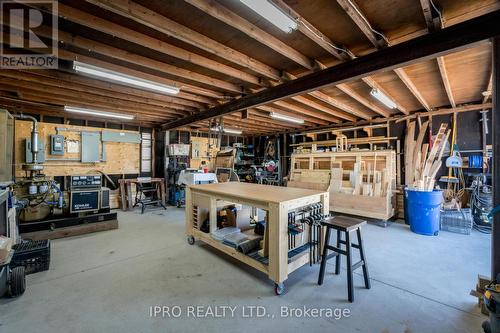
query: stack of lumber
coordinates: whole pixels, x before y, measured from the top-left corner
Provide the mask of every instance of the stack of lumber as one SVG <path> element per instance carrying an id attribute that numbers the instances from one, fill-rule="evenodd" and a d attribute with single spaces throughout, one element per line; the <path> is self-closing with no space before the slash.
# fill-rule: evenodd
<path id="1" fill-rule="evenodd" d="M 386 195 L 389 190 L 390 185 L 389 183 L 390 179 L 385 168 L 381 171 L 375 170 L 376 158 L 372 168 L 372 163 L 364 163 L 364 161 L 354 163 L 354 167 L 352 171 L 349 172 L 349 178 L 352 189 L 347 187 L 347 191 L 355 195 L 370 196 L 381 197 Z M 337 181 L 333 176 L 335 169 L 332 169 L 331 187 L 332 191 L 338 188 L 338 192 L 342 191 L 342 183 L 336 184 Z M 336 174 L 342 175 L 342 169 L 339 171 L 335 171 Z"/>
<path id="2" fill-rule="evenodd" d="M 395 152 L 390 150 L 358 151 L 336 152 L 294 153 L 291 157 L 291 168 L 289 180 L 286 186 L 329 191 L 330 193 L 330 210 L 335 212 L 356 215 L 378 219 L 386 220 L 394 215 L 393 200 L 393 190 L 396 185 L 396 163 Z"/>
<path id="3" fill-rule="evenodd" d="M 442 123 L 429 152 L 429 144 L 422 144 L 427 132 L 429 122 L 423 123 L 420 127 L 419 133 L 416 140 L 414 139 L 416 122 L 409 122 L 407 129 L 407 133 L 405 143 L 405 182 L 409 187 L 423 191 L 432 191 L 434 187 L 437 174 L 442 164 L 442 157 L 446 143 L 450 134 L 450 130 L 447 130 L 448 124 Z"/>

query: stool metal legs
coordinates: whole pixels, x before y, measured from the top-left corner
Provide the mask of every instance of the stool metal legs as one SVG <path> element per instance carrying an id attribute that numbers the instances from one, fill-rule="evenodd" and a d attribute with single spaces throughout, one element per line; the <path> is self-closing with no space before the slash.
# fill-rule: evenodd
<path id="1" fill-rule="evenodd" d="M 324 245 L 323 254 L 320 267 L 320 271 L 318 279 L 318 284 L 321 285 L 323 284 L 325 269 L 326 268 L 327 256 L 329 242 L 330 234 L 330 228 L 327 228 L 325 237 L 325 241 Z"/>

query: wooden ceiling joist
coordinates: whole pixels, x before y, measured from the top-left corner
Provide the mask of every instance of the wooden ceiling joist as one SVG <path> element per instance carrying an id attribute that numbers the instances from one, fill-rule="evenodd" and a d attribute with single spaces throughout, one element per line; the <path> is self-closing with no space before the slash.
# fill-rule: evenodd
<path id="1" fill-rule="evenodd" d="M 385 37 L 379 32 L 372 28 L 369 22 L 362 12 L 353 0 L 337 0 L 338 4 L 342 7 L 356 25 L 371 43 L 378 48 L 388 46 L 388 43 Z"/>
<path id="2" fill-rule="evenodd" d="M 297 61 L 297 56 L 302 55 L 278 39 L 248 21 L 232 12 L 223 6 L 211 0 L 183 0 L 195 6 L 209 15 L 241 31 L 250 37 L 268 46 L 291 60 Z M 329 113 L 343 119 L 351 121 L 355 119 L 350 115 L 354 115 L 366 119 L 372 118 L 365 113 L 357 110 L 321 92 L 311 92 L 310 95 L 321 100 L 326 103 L 347 113 L 348 114 L 344 114 L 335 110 L 331 110 L 302 96 L 296 96 L 294 99 L 308 106 L 324 112 Z M 294 75 L 285 72 L 283 76 L 292 79 L 297 79 Z M 315 61 L 320 67 L 324 67 L 319 61 L 308 59 L 307 61 L 311 64 Z M 301 63 L 305 68 L 312 69 L 312 66 L 308 67 Z"/>
<path id="3" fill-rule="evenodd" d="M 25 70 L 17 71 L 6 71 L 1 75 L 11 77 L 18 77 L 25 80 L 33 81 L 42 83 L 45 79 L 57 81 L 62 85 L 69 86 L 74 85 L 83 89 L 93 89 L 98 93 L 105 95 L 113 95 L 117 93 L 125 99 L 125 96 L 133 100 L 137 99 L 144 102 L 162 106 L 169 104 L 187 106 L 196 109 L 200 109 L 205 108 L 205 104 L 185 99 L 163 94 L 153 92 L 105 81 L 95 79 L 75 74 L 68 73 L 55 70 L 39 70 L 35 71 Z"/>
<path id="4" fill-rule="evenodd" d="M 82 93 L 88 93 L 98 96 L 117 99 L 119 101 L 126 101 L 138 106 L 139 107 L 168 107 L 176 110 L 194 112 L 198 110 L 197 108 L 180 104 L 176 104 L 177 100 L 171 99 L 170 98 L 164 101 L 149 99 L 124 93 L 119 90 L 110 91 L 90 86 L 82 85 L 76 82 L 72 82 L 62 81 L 51 77 L 34 75 L 30 73 L 15 71 L 4 71 L 0 73 L 0 77 L 19 80 L 20 83 L 28 83 L 33 86 L 44 86 L 51 87 L 54 89 L 66 89 L 76 91 Z"/>
<path id="5" fill-rule="evenodd" d="M 444 25 L 440 17 L 440 16 L 435 13 L 436 11 L 433 7 L 433 5 L 430 0 L 420 0 L 420 2 L 427 27 L 429 32 L 432 32 L 440 29 L 445 26 Z"/>
<path id="6" fill-rule="evenodd" d="M 500 18 L 500 11 L 496 11 L 477 18 L 446 28 L 432 34 L 425 35 L 396 45 L 317 72 L 309 74 L 292 81 L 237 99 L 194 116 L 187 117 L 164 125 L 164 128 L 169 129 L 206 119 L 275 101 L 280 99 L 297 95 L 306 92 L 310 92 L 325 86 L 338 84 L 368 76 L 378 71 L 397 69 L 411 64 L 420 61 L 450 53 L 470 46 L 500 34 L 500 26 L 497 22 Z"/>
<path id="7" fill-rule="evenodd" d="M 352 58 L 352 53 L 348 50 L 344 48 L 337 45 L 313 25 L 295 11 L 282 0 L 271 0 L 274 4 L 291 17 L 295 18 L 298 23 L 298 30 L 318 45 L 338 59 L 343 61 L 348 60 Z"/>
<path id="8" fill-rule="evenodd" d="M 351 18 L 358 27 L 363 33 L 377 49 L 386 47 L 390 44 L 383 34 L 372 28 L 368 20 L 353 0 L 337 0 L 337 1 Z M 403 82 L 409 90 L 428 112 L 430 109 L 429 105 L 422 95 L 418 90 L 403 68 L 399 68 L 394 70 L 396 74 Z"/>
<path id="9" fill-rule="evenodd" d="M 450 102 L 450 105 L 455 108 L 456 104 L 448 74 L 444 57 L 442 56 L 436 59 L 438 64 L 439 70 L 446 92 L 447 95 Z"/>
<path id="10" fill-rule="evenodd" d="M 155 51 L 195 64 L 222 74 L 224 74 L 250 84 L 257 85 L 261 85 L 261 80 L 256 76 L 237 69 L 173 45 L 117 24 L 60 3 L 58 9 L 60 15 L 71 21 L 118 38 L 137 44 Z"/>
<path id="11" fill-rule="evenodd" d="M 194 6 L 209 15 L 235 28 L 287 58 L 310 70 L 314 69 L 314 61 L 294 49 L 281 41 L 272 35 L 263 30 L 258 28 L 253 24 L 240 16 L 237 15 L 220 4 L 212 0 L 183 0 L 186 2 Z"/>
<path id="12" fill-rule="evenodd" d="M 290 111 L 285 111 L 287 110 L 277 108 L 270 105 L 264 105 L 256 107 L 256 109 L 261 110 L 268 113 L 274 112 L 275 113 L 304 120 L 304 121 L 319 125 L 326 125 L 330 124 L 330 122 L 323 120 L 319 118 L 306 115 L 297 113 Z"/>
<path id="13" fill-rule="evenodd" d="M 226 96 L 222 93 L 188 84 L 169 79 L 158 75 L 155 75 L 120 65 L 111 62 L 98 59 L 88 55 L 77 53 L 63 49 L 58 49 L 58 58 L 70 61 L 77 60 L 92 65 L 129 75 L 164 84 L 177 86 L 181 89 L 180 93 L 174 96 L 178 98 L 182 98 L 211 105 L 216 105 L 218 99 L 222 99 Z"/>
<path id="14" fill-rule="evenodd" d="M 336 86 L 338 87 L 337 88 L 357 101 L 378 114 L 379 114 L 385 117 L 389 117 L 391 114 L 387 111 L 373 103 L 367 98 L 358 93 L 347 84 L 340 84 Z"/>
<path id="15" fill-rule="evenodd" d="M 81 98 L 83 100 L 95 101 L 97 106 L 98 103 L 104 103 L 110 107 L 114 106 L 140 110 L 147 110 L 161 114 L 170 114 L 176 116 L 183 116 L 195 113 L 191 110 L 180 110 L 167 107 L 156 106 L 145 103 L 132 102 L 132 101 L 120 99 L 118 97 L 104 96 L 89 92 L 76 91 L 71 87 L 65 88 L 52 86 L 48 84 L 34 84 L 30 82 L 11 79 L 3 77 L 0 77 L 1 90 L 9 88 L 11 90 L 15 90 L 21 92 L 28 90 L 29 91 L 34 91 L 57 95 L 77 98 Z"/>
<path id="16" fill-rule="evenodd" d="M 210 38 L 159 14 L 152 10 L 132 1 L 124 0 L 88 0 L 86 1 L 100 7 L 111 11 L 122 16 L 135 21 L 167 35 L 204 50 L 220 57 L 221 58 L 243 67 L 247 68 L 263 76 L 271 79 L 280 80 L 281 78 L 280 72 L 265 64 L 244 54 Z"/>
<path id="17" fill-rule="evenodd" d="M 431 108 L 428 103 L 422 95 L 406 72 L 403 68 L 396 68 L 398 69 L 394 69 L 394 71 L 408 89 L 415 97 L 419 102 L 427 111 L 431 111 Z"/>

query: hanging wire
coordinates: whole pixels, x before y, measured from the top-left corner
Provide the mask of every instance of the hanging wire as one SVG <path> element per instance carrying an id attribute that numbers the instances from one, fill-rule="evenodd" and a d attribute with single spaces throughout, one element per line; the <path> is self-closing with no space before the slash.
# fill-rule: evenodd
<path id="1" fill-rule="evenodd" d="M 296 21 L 301 24 L 315 36 L 315 37 L 320 39 L 331 47 L 337 50 L 345 53 L 349 55 L 352 59 L 357 58 L 351 51 L 345 48 L 343 48 L 339 47 L 332 43 L 328 40 L 322 35 L 318 34 L 305 23 L 302 19 L 298 18 L 297 17 Z"/>
<path id="2" fill-rule="evenodd" d="M 353 9 L 357 12 L 367 25 L 372 32 L 378 35 L 390 46 L 390 42 L 389 41 L 384 34 L 374 29 L 364 15 L 351 0 L 347 0 Z"/>
<path id="3" fill-rule="evenodd" d="M 437 12 L 440 18 L 440 21 L 443 22 L 444 22 L 444 20 L 442 14 L 438 9 L 432 0 L 430 0 L 430 2 L 435 11 Z"/>

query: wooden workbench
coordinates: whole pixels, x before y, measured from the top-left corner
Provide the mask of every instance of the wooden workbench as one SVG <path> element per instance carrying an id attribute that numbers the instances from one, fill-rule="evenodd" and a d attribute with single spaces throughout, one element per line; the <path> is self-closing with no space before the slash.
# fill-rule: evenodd
<path id="1" fill-rule="evenodd" d="M 288 212 L 295 210 L 302 207 L 317 203 L 323 203 L 323 214 L 329 214 L 329 192 L 304 189 L 279 187 L 275 186 L 235 182 L 227 183 L 221 183 L 197 185 L 192 185 L 186 188 L 186 231 L 189 243 L 193 244 L 195 239 L 200 240 L 268 275 L 271 280 L 275 282 L 275 292 L 280 295 L 284 288 L 284 282 L 290 273 L 309 262 L 309 252 L 301 253 L 289 259 L 288 254 Z M 268 220 L 266 233 L 267 237 L 269 265 L 267 265 L 213 239 L 209 234 L 217 229 L 217 205 L 218 201 L 228 202 L 256 207 L 267 211 Z M 204 221 L 198 221 L 199 206 L 208 208 L 210 225 L 210 233 L 205 233 L 199 229 Z"/>

